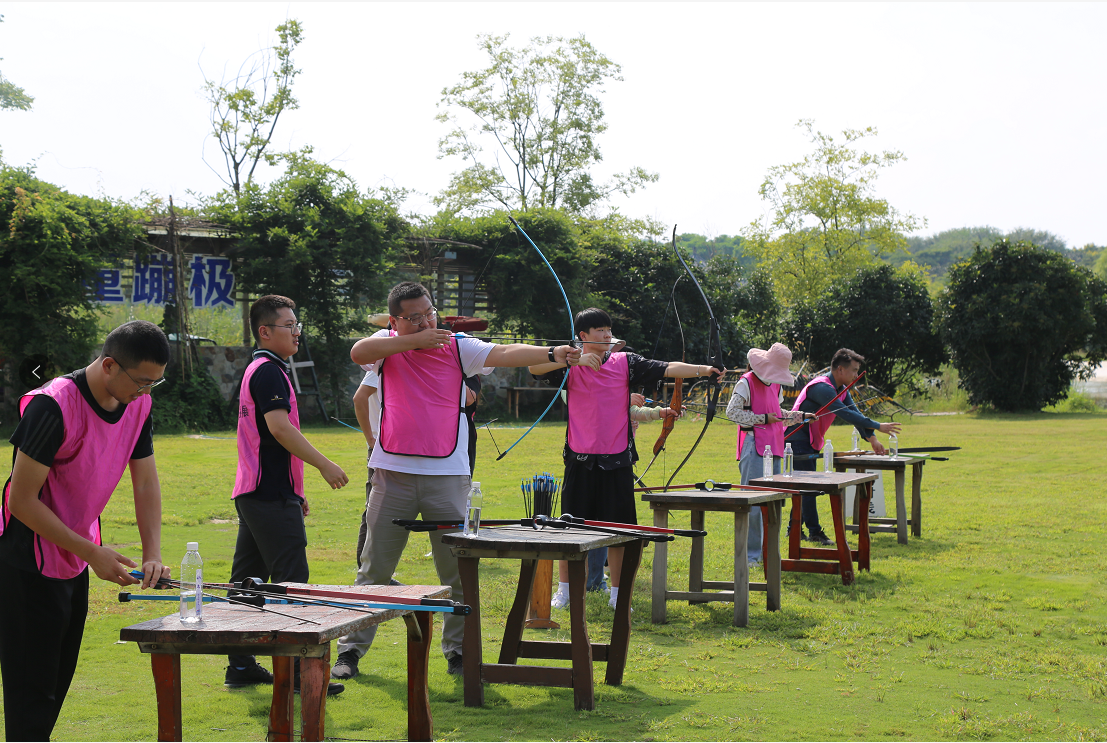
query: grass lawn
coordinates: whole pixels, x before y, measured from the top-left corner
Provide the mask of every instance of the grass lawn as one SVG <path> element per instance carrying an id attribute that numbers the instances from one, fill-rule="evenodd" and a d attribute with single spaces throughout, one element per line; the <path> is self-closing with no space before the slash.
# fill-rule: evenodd
<path id="1" fill-rule="evenodd" d="M 670 605 L 668 625 L 649 622 L 651 550 L 647 548 L 635 588 L 631 653 L 622 687 L 596 686 L 596 711 L 573 712 L 572 690 L 491 685 L 481 710 L 463 707 L 461 681 L 446 674 L 444 658 L 432 650 L 429 697 L 439 740 L 616 740 L 973 739 L 1102 740 L 1107 738 L 1107 506 L 1101 492 L 1107 421 L 1103 414 L 1033 414 L 907 418 L 900 445 L 961 445 L 948 462 L 927 463 L 923 483 L 923 536 L 902 547 L 891 534 L 873 534 L 872 569 L 845 588 L 837 577 L 784 572 L 781 612 L 766 613 L 763 594 L 753 594 L 749 628 L 733 628 L 730 604 Z M 155 696 L 149 661 L 133 644 L 116 644 L 121 627 L 167 613 L 167 605 L 114 604 L 115 586 L 93 579 L 89 622 L 74 683 L 54 733 L 57 740 L 146 740 L 156 736 Z M 209 581 L 227 580 L 236 532 L 230 496 L 236 457 L 233 433 L 215 438 L 157 436 L 156 449 L 164 494 L 163 552 L 168 563 L 179 563 L 186 541 L 199 541 Z M 333 494 L 314 470 L 308 467 L 309 551 L 313 583 L 351 583 L 355 574 L 354 549 L 364 495 L 364 441 L 353 430 L 317 429 L 306 435 L 351 475 L 351 486 Z M 327 704 L 326 734 L 337 739 L 406 739 L 404 623 L 385 623 L 357 678 Z M 224 657 L 183 656 L 184 736 L 194 740 L 265 740 L 270 689 L 228 690 L 222 686 Z M 560 473 L 561 424 L 542 425 L 500 463 L 483 432 L 476 477 L 484 484 L 486 518 L 517 517 L 523 512 L 517 482 L 539 470 Z M 495 661 L 518 565 L 500 559 L 482 564 L 485 661 Z M 737 480 L 733 425 L 722 419 L 714 422 L 680 479 Z M 128 479 L 102 518 L 105 541 L 139 557 Z M 726 579 L 732 566 L 730 514 L 708 514 L 707 578 Z M 425 535 L 414 535 L 397 572 L 403 583 L 437 583 Z M 590 594 L 588 608 L 592 641 L 607 641 L 611 613 L 602 597 Z M 669 460 L 654 465 L 655 473 L 681 459 L 701 426 L 680 424 L 669 440 Z M 670 586 L 687 572 L 688 540 L 670 545 Z M 522 429 L 495 431 L 501 449 L 520 435 Z M 567 630 L 527 632 L 567 640 Z M 658 428 L 645 425 L 638 434 L 651 443 Z M 652 524 L 647 507 L 639 503 L 639 521 Z M 847 429 L 835 428 L 832 439 L 848 442 Z M 676 526 L 688 526 L 686 513 L 674 513 Z"/>

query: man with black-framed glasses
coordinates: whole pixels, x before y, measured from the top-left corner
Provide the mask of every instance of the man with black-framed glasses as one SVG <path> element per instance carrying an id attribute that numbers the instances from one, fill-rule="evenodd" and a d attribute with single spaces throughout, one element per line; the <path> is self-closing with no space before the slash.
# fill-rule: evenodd
<path id="1" fill-rule="evenodd" d="M 238 464 L 232 497 L 240 521 L 230 579 L 232 583 L 256 576 L 272 582 L 309 582 L 309 569 L 306 554 L 307 540 L 304 519 L 310 512 L 304 489 L 304 462 L 314 466 L 332 489 L 342 488 L 349 480 L 342 468 L 320 453 L 300 432 L 297 404 L 285 360 L 297 354 L 302 324 L 296 320 L 294 301 L 286 297 L 266 294 L 251 305 L 250 322 L 257 347 L 241 381 L 237 434 Z M 259 665 L 253 656 L 229 656 L 224 685 L 231 688 L 272 683 L 272 673 Z M 327 694 L 342 692 L 343 684 L 331 683 Z M 299 690 L 299 666 L 297 658 L 294 677 L 294 687 Z"/>
<path id="2" fill-rule="evenodd" d="M 99 357 L 85 368 L 51 380 L 20 399 L 20 421 L 10 440 L 14 446 L 13 465 L 0 505 L 0 663 L 3 677 L 6 740 L 49 740 L 76 669 L 88 607 L 89 567 L 100 579 L 126 586 L 142 582 L 143 589 L 169 575 L 160 553 L 161 493 L 153 452 L 150 390 L 162 382 L 169 357 L 169 342 L 160 328 L 146 321 L 130 321 L 110 332 Z M 141 582 L 129 574 L 138 563 L 102 543 L 99 518 L 126 469 L 130 471 L 142 551 Z"/>

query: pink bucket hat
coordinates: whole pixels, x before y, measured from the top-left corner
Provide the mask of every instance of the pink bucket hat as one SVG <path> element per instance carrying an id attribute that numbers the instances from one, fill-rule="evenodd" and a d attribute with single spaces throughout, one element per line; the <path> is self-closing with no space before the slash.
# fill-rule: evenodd
<path id="1" fill-rule="evenodd" d="M 747 359 L 752 369 L 762 381 L 771 384 L 794 385 L 794 376 L 787 370 L 793 356 L 791 352 L 784 344 L 774 343 L 768 351 L 752 347 L 747 354 Z"/>

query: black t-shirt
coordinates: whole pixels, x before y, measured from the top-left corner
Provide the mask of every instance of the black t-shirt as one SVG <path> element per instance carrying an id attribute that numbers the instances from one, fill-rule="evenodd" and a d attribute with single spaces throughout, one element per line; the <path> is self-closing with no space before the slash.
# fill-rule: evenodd
<path id="1" fill-rule="evenodd" d="M 28 404 L 10 440 L 14 447 L 12 464 L 13 468 L 18 450 L 42 465 L 51 466 L 64 439 L 64 424 L 59 404 L 47 395 L 37 395 Z M 0 537 L 0 562 L 25 570 L 38 571 L 34 556 L 34 532 L 14 516 L 5 513 L 6 523 L 3 533 Z M 74 381 L 86 402 L 101 419 L 110 424 L 119 423 L 128 405 L 121 403 L 115 411 L 107 411 L 98 404 L 90 390 L 84 368 L 64 376 Z M 152 424 L 149 414 L 144 423 L 130 459 L 142 459 L 153 455 Z"/>
<path id="2" fill-rule="evenodd" d="M 291 386 L 284 361 L 266 350 L 256 350 L 253 358 L 265 357 L 268 361 L 256 369 L 250 380 L 250 394 L 255 403 L 255 420 L 260 439 L 259 463 L 260 471 L 258 489 L 238 496 L 270 501 L 285 499 L 300 499 L 293 486 L 291 471 L 291 455 L 273 436 L 264 417 L 266 413 L 280 408 L 291 413 Z"/>

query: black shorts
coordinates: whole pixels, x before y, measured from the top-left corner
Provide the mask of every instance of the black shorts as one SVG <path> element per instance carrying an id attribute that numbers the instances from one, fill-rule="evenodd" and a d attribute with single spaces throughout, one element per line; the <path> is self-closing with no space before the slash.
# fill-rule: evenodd
<path id="1" fill-rule="evenodd" d="M 590 469 L 583 463 L 570 458 L 566 463 L 561 506 L 562 514 L 570 514 L 575 517 L 588 519 L 633 524 L 637 524 L 633 487 L 634 483 L 632 467 L 623 467 L 607 471 L 595 465 Z"/>

